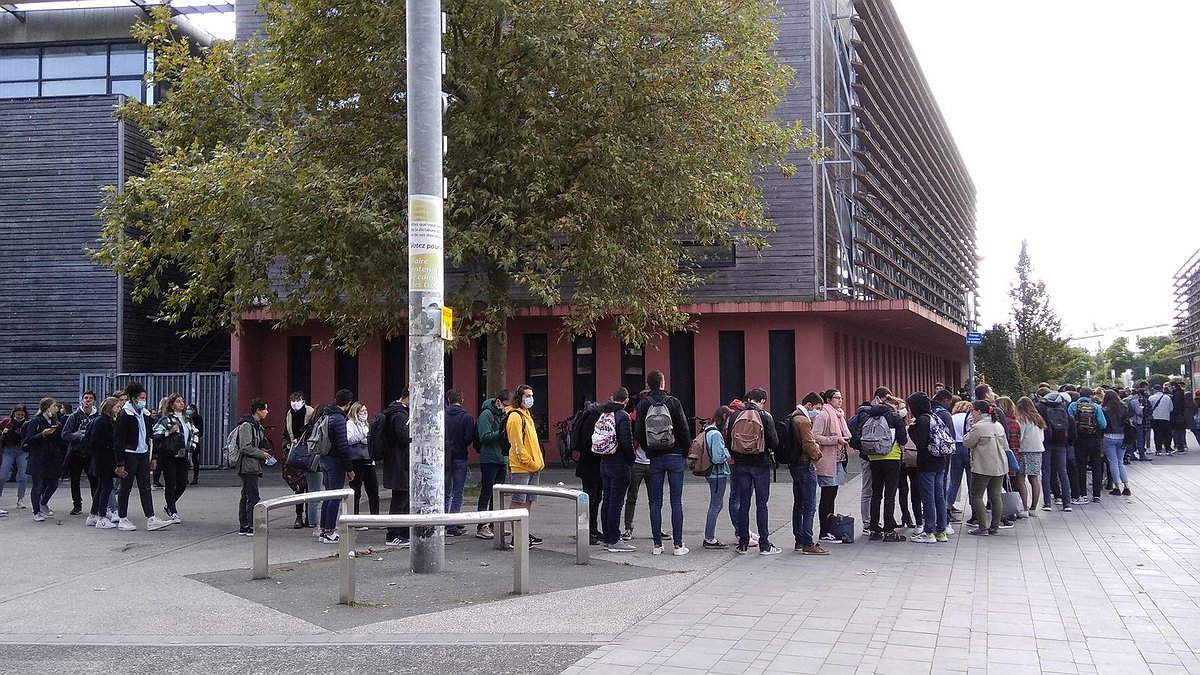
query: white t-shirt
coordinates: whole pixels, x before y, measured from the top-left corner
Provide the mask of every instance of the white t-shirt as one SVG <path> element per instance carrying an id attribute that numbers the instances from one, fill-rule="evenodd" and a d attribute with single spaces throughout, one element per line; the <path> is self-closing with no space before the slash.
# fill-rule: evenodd
<path id="1" fill-rule="evenodd" d="M 952 415 L 953 427 L 953 434 L 954 432 L 956 442 L 962 443 L 966 432 L 966 421 L 969 413 L 964 412 L 962 413 L 957 413 Z"/>

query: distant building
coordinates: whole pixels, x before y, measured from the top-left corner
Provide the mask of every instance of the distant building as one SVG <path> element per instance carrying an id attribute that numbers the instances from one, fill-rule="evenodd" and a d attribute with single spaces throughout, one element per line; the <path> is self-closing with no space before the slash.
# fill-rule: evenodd
<path id="1" fill-rule="evenodd" d="M 1182 347 L 1182 357 L 1189 361 L 1193 388 L 1200 388 L 1200 379 L 1197 375 L 1200 371 L 1200 250 L 1196 250 L 1175 274 L 1175 292 L 1177 312 L 1175 319 L 1175 336 Z"/>

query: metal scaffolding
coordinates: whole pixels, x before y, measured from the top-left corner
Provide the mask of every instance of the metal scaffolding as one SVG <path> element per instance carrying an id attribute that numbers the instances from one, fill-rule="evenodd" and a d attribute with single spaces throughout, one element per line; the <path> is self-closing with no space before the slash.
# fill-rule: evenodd
<path id="1" fill-rule="evenodd" d="M 1176 306 L 1175 327 L 1175 336 L 1182 348 L 1182 357 L 1195 360 L 1200 355 L 1200 250 L 1196 250 L 1174 275 L 1174 290 Z"/>

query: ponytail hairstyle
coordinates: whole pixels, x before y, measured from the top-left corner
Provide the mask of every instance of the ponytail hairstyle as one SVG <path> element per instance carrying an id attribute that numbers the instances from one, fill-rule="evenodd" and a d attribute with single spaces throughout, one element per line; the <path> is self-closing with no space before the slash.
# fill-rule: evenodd
<path id="1" fill-rule="evenodd" d="M 977 400 L 972 403 L 972 408 L 984 414 L 990 415 L 994 421 L 995 417 L 995 407 L 990 401 L 984 400 Z"/>

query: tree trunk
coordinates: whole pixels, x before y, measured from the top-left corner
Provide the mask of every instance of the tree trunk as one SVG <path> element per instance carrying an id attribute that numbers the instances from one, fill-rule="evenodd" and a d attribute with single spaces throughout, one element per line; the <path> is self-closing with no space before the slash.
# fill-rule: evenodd
<path id="1" fill-rule="evenodd" d="M 487 397 L 492 397 L 502 389 L 507 387 L 507 334 L 506 327 L 500 331 L 489 333 L 486 337 L 487 379 L 486 383 L 487 391 L 482 393 Z"/>

